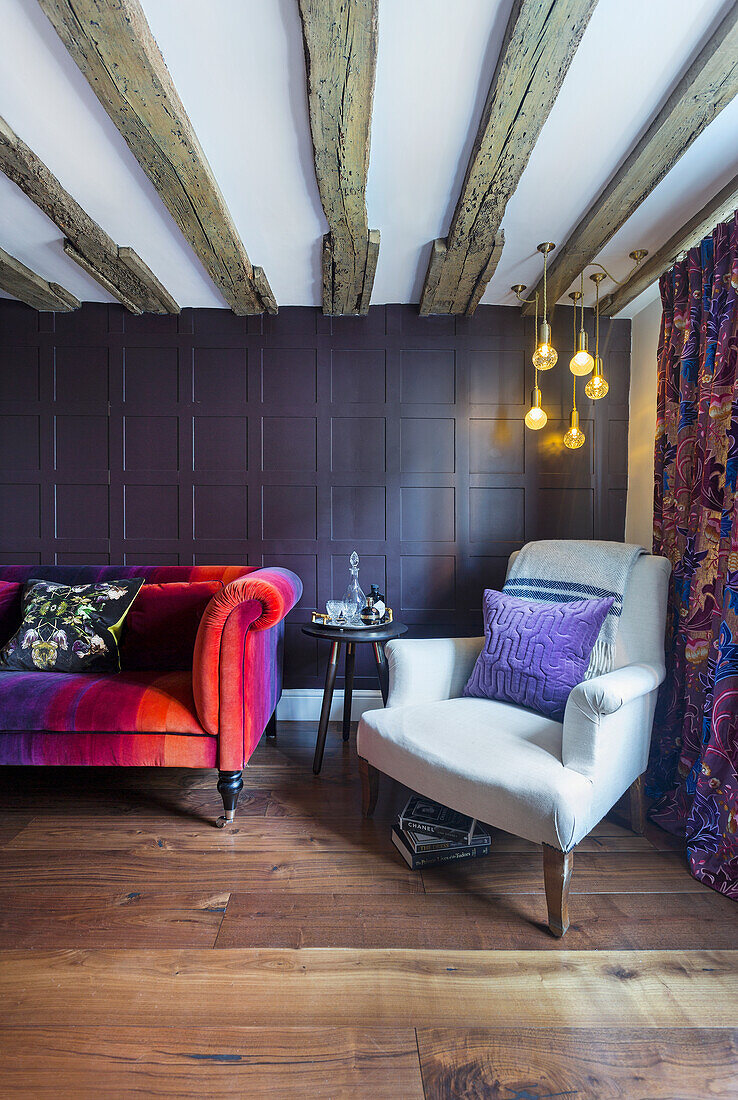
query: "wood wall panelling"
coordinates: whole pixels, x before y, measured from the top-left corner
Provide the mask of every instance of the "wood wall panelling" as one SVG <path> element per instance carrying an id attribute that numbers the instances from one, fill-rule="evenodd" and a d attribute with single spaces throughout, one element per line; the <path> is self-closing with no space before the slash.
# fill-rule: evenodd
<path id="1" fill-rule="evenodd" d="M 611 396 L 597 404 L 580 399 L 588 446 L 573 456 L 561 445 L 570 403 L 568 371 L 559 367 L 544 379 L 544 400 L 550 419 L 546 432 L 530 433 L 522 427 L 531 380 L 531 327 L 515 308 L 479 306 L 474 317 L 420 317 L 412 306 L 373 307 L 366 317 L 325 317 L 319 309 L 286 308 L 277 316 L 237 317 L 227 310 L 184 310 L 177 316 L 133 316 L 121 307 L 87 304 L 73 314 L 54 314 L 52 326 L 40 331 L 45 316 L 15 302 L 0 302 L 0 562 L 285 564 L 303 577 L 306 593 L 287 624 L 286 685 L 320 686 L 325 653 L 298 629 L 310 611 L 346 588 L 348 555 L 355 547 L 361 556 L 361 584 L 380 583 L 396 613 L 416 635 L 479 634 L 482 588 L 501 586 L 507 555 L 529 538 L 549 536 L 623 538 L 626 471 L 630 323 L 606 321 L 602 331 Z M 556 309 L 553 335 L 564 365 L 572 349 L 570 310 Z M 357 687 L 376 687 L 371 661 L 357 663 Z"/>

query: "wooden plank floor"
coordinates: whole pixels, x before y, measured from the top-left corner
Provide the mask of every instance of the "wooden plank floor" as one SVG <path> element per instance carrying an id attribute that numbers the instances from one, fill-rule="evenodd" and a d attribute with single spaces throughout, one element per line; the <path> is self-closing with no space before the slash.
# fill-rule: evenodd
<path id="1" fill-rule="evenodd" d="M 526 841 L 499 833 L 489 859 L 418 873 L 410 872 L 390 844 L 390 826 L 405 792 L 384 780 L 374 820 L 360 817 L 355 749 L 331 729 L 322 776 L 312 776 L 313 727 L 281 726 L 277 743 L 263 742 L 251 762 L 235 828 L 219 831 L 212 826 L 221 809 L 213 772 L 142 769 L 0 769 L 0 1097 L 123 1097 L 132 1096 L 435 1100 L 575 1096 L 579 1100 L 681 1100 L 738 1097 L 738 906 L 692 880 L 678 842 L 653 827 L 640 839 L 614 816 L 602 822 L 576 853 L 569 932 L 562 942 L 546 932 L 540 850 Z"/>

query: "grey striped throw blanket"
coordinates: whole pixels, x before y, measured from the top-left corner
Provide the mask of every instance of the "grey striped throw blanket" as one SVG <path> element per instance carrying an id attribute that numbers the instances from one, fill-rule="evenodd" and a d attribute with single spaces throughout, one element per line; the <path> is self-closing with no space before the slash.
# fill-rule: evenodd
<path id="1" fill-rule="evenodd" d="M 588 678 L 613 670 L 615 642 L 626 585 L 635 560 L 646 551 L 640 546 L 613 542 L 595 541 L 558 540 L 531 542 L 523 547 L 510 567 L 503 591 L 532 601 L 567 602 L 572 600 L 614 597 L 614 602 L 605 620 L 592 653 L 587 673 Z"/>

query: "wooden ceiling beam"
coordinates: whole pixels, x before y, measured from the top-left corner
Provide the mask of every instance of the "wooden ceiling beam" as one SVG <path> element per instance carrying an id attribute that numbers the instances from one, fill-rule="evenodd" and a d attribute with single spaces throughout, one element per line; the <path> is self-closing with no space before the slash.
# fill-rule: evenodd
<path id="1" fill-rule="evenodd" d="M 139 280 L 163 306 L 167 313 L 176 314 L 180 313 L 180 307 L 151 270 L 132 248 L 122 245 L 118 250 L 118 258 Z"/>
<path id="2" fill-rule="evenodd" d="M 614 291 L 603 298 L 600 305 L 602 315 L 612 317 L 619 313 L 673 265 L 678 255 L 694 247 L 721 222 L 727 220 L 738 207 L 738 175 L 736 175 L 696 214 L 677 231 L 661 248 L 638 267 L 630 278 L 625 281 Z"/>
<path id="3" fill-rule="evenodd" d="M 323 313 L 333 315 L 368 313 L 380 242 L 379 232 L 368 228 L 366 189 L 378 39 L 377 0 L 299 0 L 306 62 L 309 111 L 317 184 L 330 232 L 323 239 Z"/>
<path id="4" fill-rule="evenodd" d="M 693 142 L 738 92 L 738 4 L 733 4 L 727 14 L 678 83 L 645 132 L 611 179 L 593 202 L 563 246 L 558 250 L 548 269 L 548 297 L 552 305 L 566 292 L 586 265 L 595 260 L 606 244 L 667 174 Z M 525 305 L 522 312 L 531 314 L 533 306 Z M 542 294 L 542 281 L 536 289 Z"/>
<path id="5" fill-rule="evenodd" d="M 261 293 L 256 284 L 253 269 L 224 198 L 183 105 L 138 0 L 38 0 L 42 8 L 179 227 L 232 310 L 238 315 L 262 313 L 266 307 L 265 296 L 274 301 L 271 291 Z M 269 287 L 262 271 L 260 281 L 262 287 Z"/>
<path id="6" fill-rule="evenodd" d="M 144 312 L 141 306 L 129 298 L 117 285 L 113 283 L 82 253 L 68 239 L 63 242 L 64 253 L 76 263 L 127 309 L 132 313 L 138 315 Z"/>
<path id="7" fill-rule="evenodd" d="M 498 61 L 447 237 L 434 242 L 420 302 L 420 313 L 473 313 L 498 263 L 503 240 L 499 229 L 510 197 L 514 193 L 598 0 L 514 0 Z"/>
<path id="8" fill-rule="evenodd" d="M 103 229 L 94 221 L 62 186 L 58 179 L 4 120 L 0 117 L 0 169 L 13 182 L 55 223 L 76 253 L 86 261 L 86 269 L 103 287 L 135 312 L 166 313 L 172 305 L 179 311 L 174 301 L 157 280 L 158 293 L 153 292 L 151 284 L 143 281 L 131 267 L 130 257 L 137 255 L 128 248 L 128 263 L 121 258 L 118 247 Z M 139 265 L 145 269 L 143 262 L 136 256 Z"/>
<path id="9" fill-rule="evenodd" d="M 12 256 L 0 248 L 0 289 L 39 311 L 67 312 L 79 308 L 81 303 L 75 296 L 58 284 L 45 280 Z"/>

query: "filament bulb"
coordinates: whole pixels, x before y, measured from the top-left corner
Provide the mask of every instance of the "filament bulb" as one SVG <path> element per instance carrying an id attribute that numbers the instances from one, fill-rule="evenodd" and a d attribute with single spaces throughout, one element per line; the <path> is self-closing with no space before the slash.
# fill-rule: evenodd
<path id="1" fill-rule="evenodd" d="M 579 426 L 579 415 L 577 410 L 573 409 L 571 415 L 570 422 L 570 426 L 563 439 L 564 445 L 569 449 L 576 450 L 582 447 L 585 441 L 585 436 Z"/>
<path id="2" fill-rule="evenodd" d="M 585 442 L 585 434 L 577 427 L 575 428 L 571 428 L 565 433 L 563 441 L 565 446 L 572 450 L 576 450 L 582 447 Z"/>
<path id="3" fill-rule="evenodd" d="M 594 372 L 592 376 L 585 385 L 585 394 L 592 400 L 598 400 L 605 397 L 609 390 L 609 385 L 602 373 L 602 360 L 599 356 L 596 361 Z"/>

